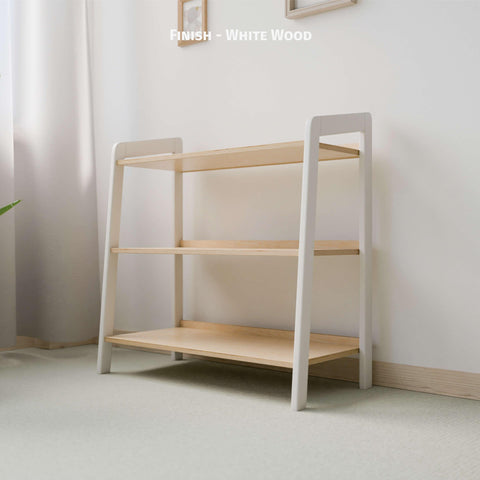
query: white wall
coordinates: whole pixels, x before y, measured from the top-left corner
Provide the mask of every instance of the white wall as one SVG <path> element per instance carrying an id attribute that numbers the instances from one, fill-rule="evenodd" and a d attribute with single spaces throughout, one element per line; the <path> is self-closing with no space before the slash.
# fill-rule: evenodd
<path id="1" fill-rule="evenodd" d="M 312 114 L 371 111 L 374 119 L 374 314 L 376 359 L 407 364 L 479 372 L 480 251 L 477 247 L 480 230 L 478 218 L 480 166 L 478 148 L 480 99 L 479 32 L 480 1 L 360 0 L 356 6 L 295 21 L 284 19 L 283 0 L 209 1 L 209 24 L 214 33 L 229 28 L 267 30 L 271 28 L 306 29 L 314 34 L 310 43 L 231 42 L 221 39 L 181 49 L 169 37 L 169 30 L 176 27 L 176 1 L 105 0 L 93 3 L 97 173 L 100 239 L 103 246 L 110 149 L 114 142 L 123 140 L 183 136 L 185 151 L 301 139 L 306 118 Z M 252 239 L 290 239 L 298 236 L 301 167 L 289 166 L 186 175 L 185 238 Z M 292 259 L 254 258 L 187 258 L 185 318 L 293 328 L 296 264 Z M 133 256 L 121 259 L 117 321 L 118 328 L 152 328 L 169 325 L 171 259 Z M 124 245 L 163 245 L 171 238 L 171 177 L 163 172 L 128 171 L 122 241 Z M 343 334 L 356 334 L 358 258 L 316 258 L 313 330 Z M 356 239 L 357 223 L 355 160 L 321 165 L 317 238 Z"/>

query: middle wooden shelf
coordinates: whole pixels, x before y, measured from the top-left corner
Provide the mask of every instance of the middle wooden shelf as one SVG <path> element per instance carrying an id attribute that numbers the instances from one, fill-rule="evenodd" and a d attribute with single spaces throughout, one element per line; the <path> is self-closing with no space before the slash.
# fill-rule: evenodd
<path id="1" fill-rule="evenodd" d="M 283 240 L 275 241 L 250 241 L 246 240 L 242 241 L 193 240 L 181 240 L 179 247 L 112 247 L 111 252 L 117 254 L 153 254 L 198 255 L 224 255 L 237 256 L 241 255 L 254 256 L 298 256 L 298 241 Z M 315 241 L 314 256 L 350 255 L 359 255 L 359 242 L 351 240 L 320 240 Z"/>

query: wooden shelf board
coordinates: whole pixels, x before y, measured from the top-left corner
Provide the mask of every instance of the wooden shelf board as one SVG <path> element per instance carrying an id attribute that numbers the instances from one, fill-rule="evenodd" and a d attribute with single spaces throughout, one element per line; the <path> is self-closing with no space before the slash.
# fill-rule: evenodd
<path id="1" fill-rule="evenodd" d="M 164 254 L 197 255 L 222 255 L 237 256 L 241 255 L 260 256 L 298 256 L 298 241 L 222 241 L 200 240 L 185 240 L 181 242 L 179 247 L 118 247 L 110 249 L 112 253 L 123 254 Z M 314 256 L 342 255 L 359 255 L 359 241 L 331 240 L 321 240 L 315 242 Z"/>
<path id="2" fill-rule="evenodd" d="M 281 143 L 234 148 L 188 153 L 155 155 L 125 158 L 117 161 L 117 165 L 184 172 L 192 172 L 260 166 L 303 163 L 304 141 L 294 141 Z M 332 145 L 320 143 L 319 161 L 359 158 L 359 153 L 358 147 Z"/>
<path id="3" fill-rule="evenodd" d="M 292 368 L 293 362 L 293 331 L 235 326 L 202 322 L 183 321 L 179 327 L 123 334 L 104 337 L 107 342 L 118 345 L 144 348 L 150 350 L 172 351 L 209 357 L 283 367 Z M 309 364 L 314 364 L 355 354 L 359 351 L 358 338 L 316 334 L 311 334 L 310 341 Z"/>

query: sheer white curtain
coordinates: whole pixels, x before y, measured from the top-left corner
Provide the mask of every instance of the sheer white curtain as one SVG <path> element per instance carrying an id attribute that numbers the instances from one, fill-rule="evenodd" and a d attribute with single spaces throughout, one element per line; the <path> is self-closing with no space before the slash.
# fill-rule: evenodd
<path id="1" fill-rule="evenodd" d="M 95 172 L 93 146 L 86 0 L 9 0 L 11 52 L 13 154 L 10 161 L 14 167 L 14 197 L 23 201 L 15 210 L 16 315 L 8 314 L 0 324 L 0 346 L 11 345 L 17 335 L 33 337 L 50 342 L 73 342 L 85 340 L 96 335 L 99 315 L 99 291 Z M 2 264 L 11 254 L 1 252 Z M 10 271 L 10 281 L 2 279 L 2 286 L 12 281 L 13 275 Z"/>
<path id="2" fill-rule="evenodd" d="M 10 37 L 8 2 L 4 0 L 0 0 L 0 206 L 11 203 L 14 199 L 13 166 L 13 136 L 11 84 Z M 13 211 L 0 217 L 0 347 L 10 346 L 15 340 L 15 259 L 14 236 L 14 220 Z"/>

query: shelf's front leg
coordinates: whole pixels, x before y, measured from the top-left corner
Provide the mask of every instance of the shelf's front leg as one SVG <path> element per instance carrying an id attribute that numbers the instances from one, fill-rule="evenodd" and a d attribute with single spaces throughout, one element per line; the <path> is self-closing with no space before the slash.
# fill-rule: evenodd
<path id="1" fill-rule="evenodd" d="M 107 224 L 102 291 L 100 325 L 98 343 L 98 352 L 97 369 L 98 373 L 110 373 L 111 363 L 112 344 L 104 342 L 105 336 L 113 335 L 115 302 L 117 277 L 118 254 L 111 253 L 111 247 L 119 247 L 120 226 L 122 195 L 124 171 L 124 167 L 117 165 L 117 160 L 124 157 L 124 144 L 119 144 L 114 147 L 107 219 Z"/>
<path id="2" fill-rule="evenodd" d="M 315 225 L 319 147 L 320 125 L 318 117 L 314 117 L 307 123 L 305 140 L 302 189 L 298 267 L 295 324 L 293 369 L 291 406 L 294 411 L 305 409 L 307 400 L 310 334 L 311 322 L 311 309 L 312 293 Z"/>

